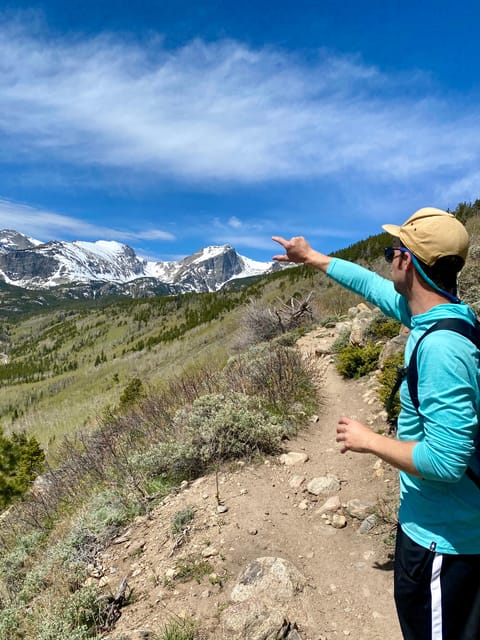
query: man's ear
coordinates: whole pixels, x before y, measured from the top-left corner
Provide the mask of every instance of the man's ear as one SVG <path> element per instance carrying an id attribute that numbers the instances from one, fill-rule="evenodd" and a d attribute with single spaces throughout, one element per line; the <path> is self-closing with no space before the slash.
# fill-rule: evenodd
<path id="1" fill-rule="evenodd" d="M 402 252 L 401 256 L 405 266 L 407 270 L 411 269 L 415 269 L 415 268 L 411 255 L 407 252 Z"/>

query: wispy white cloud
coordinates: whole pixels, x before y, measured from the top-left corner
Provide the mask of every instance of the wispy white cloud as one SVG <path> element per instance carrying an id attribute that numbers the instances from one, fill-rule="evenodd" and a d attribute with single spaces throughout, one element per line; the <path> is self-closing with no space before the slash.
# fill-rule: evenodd
<path id="1" fill-rule="evenodd" d="M 212 241 L 218 244 L 230 244 L 239 248 L 273 251 L 276 246 L 270 238 L 281 233 L 290 235 L 299 233 L 298 224 L 288 223 L 266 218 L 262 220 L 232 218 L 225 221 L 217 217 L 212 222 L 209 227 Z M 314 225 L 302 224 L 301 232 L 314 240 L 327 238 L 332 239 L 348 239 L 351 235 L 351 229 L 335 227 L 328 224 Z M 236 222 L 232 225 L 232 219 Z"/>
<path id="2" fill-rule="evenodd" d="M 242 223 L 236 216 L 232 216 L 228 221 L 228 226 L 230 226 L 232 228 L 237 229 L 242 227 Z"/>
<path id="3" fill-rule="evenodd" d="M 142 173 L 191 181 L 230 181 L 249 183 L 268 180 L 324 177 L 340 180 L 353 174 L 372 181 L 444 178 L 448 171 L 463 172 L 466 181 L 479 161 L 480 135 L 476 113 L 478 106 L 431 94 L 431 84 L 421 77 L 389 76 L 357 59 L 322 53 L 314 64 L 269 48 L 254 50 L 239 42 L 227 41 L 207 44 L 198 40 L 175 50 L 165 50 L 159 37 L 140 44 L 109 35 L 63 39 L 5 21 L 0 27 L 0 161 L 14 157 L 18 163 L 49 158 L 75 165 L 127 170 L 141 178 Z"/>
<path id="4" fill-rule="evenodd" d="M 94 224 L 71 217 L 39 209 L 26 205 L 0 199 L 0 229 L 12 228 L 42 241 L 48 241 L 54 239 L 76 238 L 97 240 L 102 239 L 116 240 L 125 242 L 139 240 L 159 240 L 172 241 L 176 238 L 171 233 L 156 229 L 144 230 L 134 230 L 113 228 Z"/>

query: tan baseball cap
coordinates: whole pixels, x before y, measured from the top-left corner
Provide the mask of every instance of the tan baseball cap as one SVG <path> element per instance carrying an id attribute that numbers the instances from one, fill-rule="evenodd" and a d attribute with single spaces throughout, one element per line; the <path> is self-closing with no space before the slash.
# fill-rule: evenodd
<path id="1" fill-rule="evenodd" d="M 390 224 L 381 225 L 383 229 L 393 236 L 398 237 L 404 247 L 408 249 L 420 260 L 431 267 L 441 257 L 458 255 L 466 260 L 469 243 L 468 233 L 462 223 L 451 214 L 439 209 L 428 207 L 417 211 L 401 226 Z"/>

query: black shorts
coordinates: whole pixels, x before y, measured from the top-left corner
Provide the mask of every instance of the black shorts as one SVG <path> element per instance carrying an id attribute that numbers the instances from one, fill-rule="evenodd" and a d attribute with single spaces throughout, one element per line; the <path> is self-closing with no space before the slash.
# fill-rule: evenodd
<path id="1" fill-rule="evenodd" d="M 480 554 L 472 555 L 460 555 L 440 554 L 419 545 L 410 539 L 398 525 L 395 556 L 394 579 L 394 594 L 400 625 L 405 640 L 480 640 Z"/>

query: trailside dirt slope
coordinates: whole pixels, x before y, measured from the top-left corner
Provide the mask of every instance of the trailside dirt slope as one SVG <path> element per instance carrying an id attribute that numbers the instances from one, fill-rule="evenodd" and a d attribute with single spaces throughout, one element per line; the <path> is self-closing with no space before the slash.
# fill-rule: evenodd
<path id="1" fill-rule="evenodd" d="M 222 622 L 229 614 L 230 594 L 240 572 L 255 558 L 273 556 L 290 561 L 306 578 L 307 586 L 286 604 L 278 604 L 286 618 L 297 625 L 301 640 L 331 640 L 348 637 L 361 640 L 401 640 L 394 607 L 392 588 L 392 526 L 381 521 L 367 533 L 360 533 L 361 520 L 351 516 L 341 506 L 338 513 L 346 515 L 346 526 L 336 529 L 320 511 L 330 495 L 313 495 L 305 488 L 313 478 L 331 475 L 340 480 L 340 489 L 335 493 L 343 506 L 353 499 L 395 506 L 397 489 L 396 472 L 369 455 L 341 454 L 335 440 L 335 426 L 340 415 L 355 417 L 376 429 L 385 427 L 380 406 L 371 387 L 372 380 L 346 381 L 338 376 L 329 353 L 334 339 L 333 330 L 318 328 L 299 340 L 298 347 L 315 362 L 321 397 L 317 420 L 311 421 L 296 439 L 285 443 L 285 451 L 303 453 L 306 460 L 290 466 L 273 457 L 256 464 L 236 464 L 187 485 L 153 509 L 149 516 L 138 518 L 97 560 L 90 581 L 98 581 L 114 594 L 126 576 L 133 597 L 114 627 L 105 637 L 111 640 L 138 640 L 160 634 L 170 620 L 185 616 L 193 618 L 199 625 L 202 639 L 229 640 Z M 176 513 L 189 508 L 195 513 L 183 537 L 174 541 L 170 530 Z M 199 558 L 208 565 L 204 576 L 179 579 L 179 566 L 186 572 Z"/>

